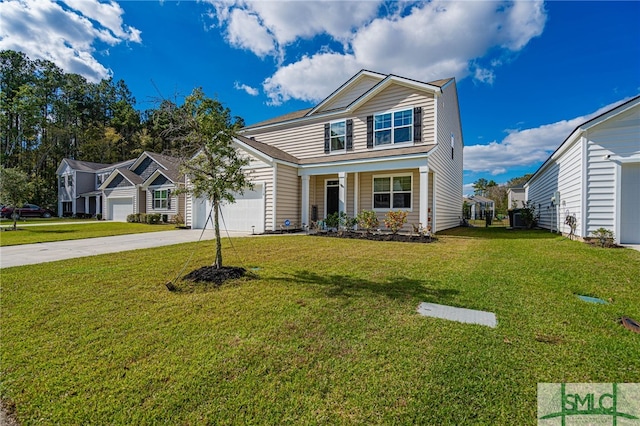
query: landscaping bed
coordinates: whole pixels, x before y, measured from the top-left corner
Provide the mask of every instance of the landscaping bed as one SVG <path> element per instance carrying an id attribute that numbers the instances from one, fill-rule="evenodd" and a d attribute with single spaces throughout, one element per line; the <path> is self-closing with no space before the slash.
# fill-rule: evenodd
<path id="1" fill-rule="evenodd" d="M 395 234 L 380 232 L 373 232 L 369 233 L 362 231 L 320 231 L 308 234 L 311 235 L 325 237 L 374 241 L 389 241 L 415 243 L 430 243 L 438 240 L 437 238 L 430 236 L 415 235 L 400 233 Z"/>

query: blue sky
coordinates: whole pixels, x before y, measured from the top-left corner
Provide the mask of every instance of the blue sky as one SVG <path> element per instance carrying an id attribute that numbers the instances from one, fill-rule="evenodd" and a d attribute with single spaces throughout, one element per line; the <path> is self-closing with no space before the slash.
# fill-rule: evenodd
<path id="1" fill-rule="evenodd" d="M 180 99 L 200 85 L 212 97 L 216 96 L 249 124 L 316 104 L 362 68 L 426 81 L 452 77 L 457 79 L 465 148 L 464 193 L 471 193 L 471 184 L 481 177 L 503 183 L 508 179 L 535 171 L 576 126 L 640 92 L 640 2 L 553 1 L 549 2 L 443 1 L 417 2 L 339 1 L 194 1 L 0 0 L 0 48 L 25 52 L 31 59 L 49 59 L 68 72 L 80 73 L 93 82 L 109 76 L 124 80 L 136 98 L 139 110 L 153 107 L 160 97 Z"/>

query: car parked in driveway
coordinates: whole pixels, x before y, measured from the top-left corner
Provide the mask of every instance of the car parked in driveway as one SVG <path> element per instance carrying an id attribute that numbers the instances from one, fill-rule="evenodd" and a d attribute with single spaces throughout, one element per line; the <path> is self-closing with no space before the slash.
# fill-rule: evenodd
<path id="1" fill-rule="evenodd" d="M 20 208 L 16 209 L 18 217 L 36 217 L 49 218 L 53 216 L 54 212 L 48 209 L 39 207 L 39 206 L 32 204 L 25 204 Z M 11 218 L 14 211 L 13 207 L 4 206 L 0 211 L 0 216 L 4 218 Z"/>

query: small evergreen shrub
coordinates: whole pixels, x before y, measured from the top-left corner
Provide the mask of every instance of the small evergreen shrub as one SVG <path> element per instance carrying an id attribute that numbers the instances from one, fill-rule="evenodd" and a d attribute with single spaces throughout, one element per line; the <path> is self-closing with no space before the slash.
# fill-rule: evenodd
<path id="1" fill-rule="evenodd" d="M 603 227 L 601 227 L 592 232 L 593 237 L 598 240 L 599 245 L 604 248 L 605 247 L 614 247 L 614 232 Z"/>
<path id="2" fill-rule="evenodd" d="M 156 213 L 150 214 L 143 214 L 145 213 L 141 214 L 141 219 L 140 219 L 142 223 L 153 224 L 157 224 L 161 222 L 161 218 L 162 218 L 161 214 Z M 144 222 L 142 222 L 142 216 L 145 215 Z"/>

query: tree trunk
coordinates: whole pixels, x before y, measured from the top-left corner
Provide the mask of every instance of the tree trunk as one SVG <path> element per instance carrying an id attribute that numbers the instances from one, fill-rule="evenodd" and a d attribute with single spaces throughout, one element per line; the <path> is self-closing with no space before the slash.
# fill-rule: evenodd
<path id="1" fill-rule="evenodd" d="M 214 264 L 218 270 L 222 267 L 222 253 L 220 233 L 219 222 L 219 201 L 214 199 L 213 201 L 214 215 L 214 225 L 216 241 L 216 258 Z"/>

